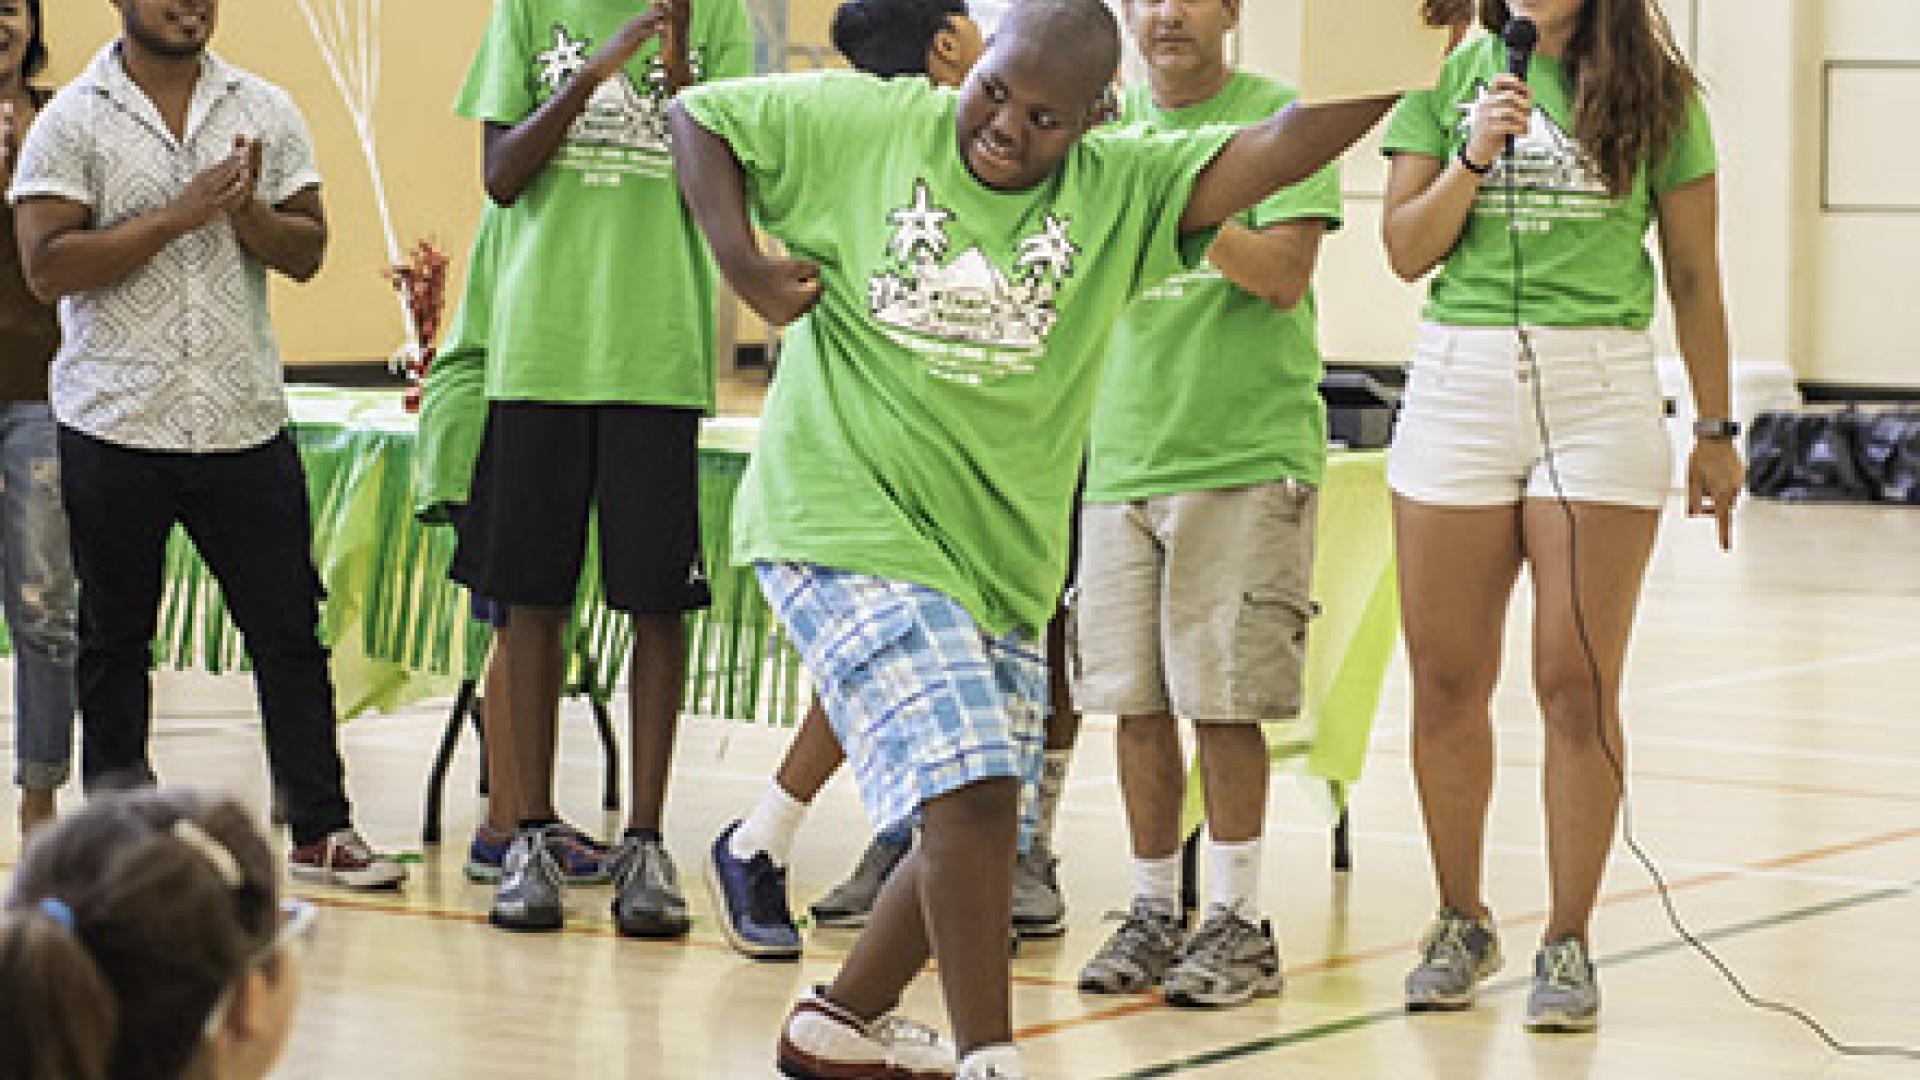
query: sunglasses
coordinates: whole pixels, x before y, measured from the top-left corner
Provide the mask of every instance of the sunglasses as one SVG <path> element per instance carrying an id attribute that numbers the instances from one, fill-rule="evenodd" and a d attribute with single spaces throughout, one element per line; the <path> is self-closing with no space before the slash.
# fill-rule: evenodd
<path id="1" fill-rule="evenodd" d="M 318 907 L 309 901 L 289 897 L 281 902 L 279 927 L 274 936 L 253 958 L 250 967 L 261 967 L 291 952 L 304 953 L 310 947 L 318 922 Z M 205 1036 L 210 1039 L 217 1035 L 225 1022 L 227 1010 L 231 1004 L 236 982 L 223 990 L 209 1014 L 204 1029 Z"/>

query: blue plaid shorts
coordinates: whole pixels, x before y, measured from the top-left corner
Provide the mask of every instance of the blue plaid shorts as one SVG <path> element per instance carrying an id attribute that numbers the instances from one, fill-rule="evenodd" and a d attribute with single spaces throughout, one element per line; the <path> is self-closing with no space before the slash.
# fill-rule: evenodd
<path id="1" fill-rule="evenodd" d="M 1048 688 L 1045 659 L 1033 635 L 1019 631 L 989 636 L 959 603 L 931 588 L 807 564 L 762 562 L 754 565 L 767 600 L 800 654 L 855 775 L 861 796 L 876 831 L 916 825 L 926 802 L 988 779 L 1016 778 L 1021 784 L 1019 844 L 1024 851 L 1035 832 Z"/>

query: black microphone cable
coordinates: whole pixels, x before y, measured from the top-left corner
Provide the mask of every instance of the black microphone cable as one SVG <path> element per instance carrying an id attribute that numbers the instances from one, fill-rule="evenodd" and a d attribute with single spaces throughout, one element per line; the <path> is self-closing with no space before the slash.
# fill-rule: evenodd
<path id="1" fill-rule="evenodd" d="M 1524 320 L 1524 259 L 1520 233 L 1518 168 L 1515 155 L 1510 150 L 1505 165 L 1506 223 L 1513 265 L 1513 325 L 1523 363 L 1531 383 L 1535 417 L 1542 448 L 1542 456 L 1557 503 L 1568 527 L 1570 595 L 1576 631 L 1592 681 L 1598 739 L 1620 790 L 1620 837 L 1655 885 L 1667 921 L 1677 936 L 1710 964 L 1748 1007 L 1789 1017 L 1803 1025 L 1832 1052 L 1843 1057 L 1879 1057 L 1920 1061 L 1920 1047 L 1848 1043 L 1837 1039 L 1821 1021 L 1803 1008 L 1754 994 L 1734 970 L 1684 922 L 1673 899 L 1666 876 L 1641 845 L 1634 830 L 1631 794 L 1625 767 L 1609 736 L 1602 674 L 1590 633 L 1580 589 L 1579 539 L 1578 518 L 1560 475 L 1545 403 L 1542 371 L 1531 333 Z"/>

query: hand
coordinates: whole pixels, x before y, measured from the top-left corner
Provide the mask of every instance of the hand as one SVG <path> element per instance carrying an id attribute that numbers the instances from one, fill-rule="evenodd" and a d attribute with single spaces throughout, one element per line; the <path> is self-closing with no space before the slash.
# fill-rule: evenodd
<path id="1" fill-rule="evenodd" d="M 759 255 L 751 262 L 730 271 L 727 276 L 742 300 L 770 326 L 785 327 L 809 311 L 819 302 L 822 287 L 819 266 L 806 260 Z"/>
<path id="2" fill-rule="evenodd" d="M 14 102 L 0 103 L 0 175 L 11 176 L 17 157 L 19 142 L 19 133 L 16 108 Z"/>
<path id="3" fill-rule="evenodd" d="M 1475 14 L 1473 0 L 1423 0 L 1423 18 L 1428 26 L 1449 28 L 1451 32 L 1448 48 L 1449 55 L 1471 30 L 1474 24 Z"/>
<path id="4" fill-rule="evenodd" d="M 667 27 L 671 13 L 669 4 L 657 2 L 629 20 L 588 59 L 583 73 L 592 78 L 596 84 L 614 76 L 631 60 L 645 43 L 657 36 Z"/>
<path id="5" fill-rule="evenodd" d="M 1717 519 L 1720 546 L 1723 551 L 1731 551 L 1733 510 L 1743 488 L 1745 473 L 1740 457 L 1731 440 L 1723 439 L 1698 439 L 1689 458 L 1688 474 L 1687 513 L 1689 517 L 1712 516 Z"/>
<path id="6" fill-rule="evenodd" d="M 1527 135 L 1533 104 L 1531 89 L 1525 82 L 1504 72 L 1482 93 L 1472 110 L 1471 131 L 1466 150 L 1469 156 L 1477 165 L 1490 164 L 1506 151 L 1508 138 Z"/>
<path id="7" fill-rule="evenodd" d="M 195 231 L 223 215 L 232 213 L 241 208 L 251 199 L 253 192 L 253 174 L 250 167 L 252 154 L 237 143 L 234 153 L 195 176 L 171 206 L 185 232 Z"/>
<path id="8" fill-rule="evenodd" d="M 245 153 L 249 177 L 252 185 L 257 186 L 263 169 L 264 147 L 263 141 L 257 138 L 250 139 L 243 135 L 237 135 L 235 139 L 235 154 Z"/>

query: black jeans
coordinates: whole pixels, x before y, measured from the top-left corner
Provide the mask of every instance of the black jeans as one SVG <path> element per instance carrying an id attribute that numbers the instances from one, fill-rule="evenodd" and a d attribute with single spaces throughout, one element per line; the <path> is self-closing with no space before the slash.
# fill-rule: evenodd
<path id="1" fill-rule="evenodd" d="M 59 440 L 62 480 L 80 589 L 78 689 L 82 726 L 82 776 L 88 791 L 154 783 L 148 753 L 151 704 L 150 672 L 168 537 L 176 522 L 183 527 L 215 578 L 251 657 L 273 783 L 297 844 L 311 842 L 349 824 L 327 654 L 318 638 L 318 601 L 323 593 L 310 551 L 311 518 L 303 470 L 293 443 L 284 431 L 262 446 L 237 452 L 199 454 L 145 451 L 120 447 L 64 427 Z"/>

